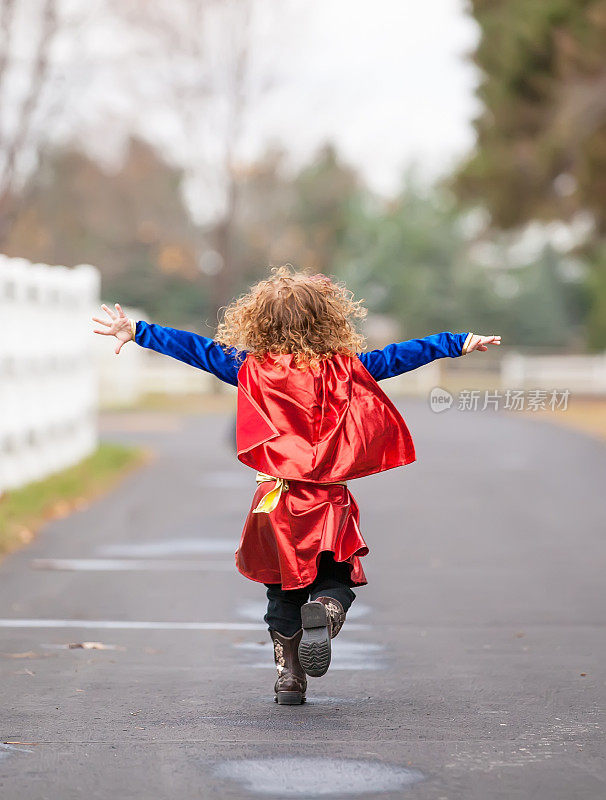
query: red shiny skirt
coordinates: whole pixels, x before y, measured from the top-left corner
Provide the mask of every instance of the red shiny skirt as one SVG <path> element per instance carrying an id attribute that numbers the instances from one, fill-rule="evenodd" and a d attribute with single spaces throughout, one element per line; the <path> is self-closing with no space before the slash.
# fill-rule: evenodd
<path id="1" fill-rule="evenodd" d="M 320 485 L 290 480 L 288 491 L 283 492 L 276 508 L 269 513 L 253 513 L 252 510 L 272 487 L 270 482 L 262 482 L 256 490 L 236 555 L 236 567 L 246 578 L 263 583 L 280 584 L 284 590 L 303 588 L 311 584 L 317 576 L 317 562 L 322 552 L 332 552 L 336 562 L 348 562 L 351 566 L 351 586 L 360 586 L 367 583 L 360 559 L 368 553 L 368 548 L 360 532 L 358 506 L 347 487 L 342 485 Z"/>

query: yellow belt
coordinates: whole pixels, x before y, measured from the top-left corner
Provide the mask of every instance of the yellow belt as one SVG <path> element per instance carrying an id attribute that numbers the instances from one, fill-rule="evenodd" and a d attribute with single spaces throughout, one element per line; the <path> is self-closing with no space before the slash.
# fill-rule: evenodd
<path id="1" fill-rule="evenodd" d="M 257 506 L 253 509 L 253 513 L 269 513 L 277 507 L 282 493 L 288 491 L 289 487 L 289 483 L 286 479 L 274 477 L 259 471 L 256 475 L 256 481 L 258 484 L 268 481 L 275 482 L 275 486 L 267 493 L 262 497 Z M 348 486 L 345 481 L 329 482 L 317 485 L 329 486 L 336 485 Z"/>

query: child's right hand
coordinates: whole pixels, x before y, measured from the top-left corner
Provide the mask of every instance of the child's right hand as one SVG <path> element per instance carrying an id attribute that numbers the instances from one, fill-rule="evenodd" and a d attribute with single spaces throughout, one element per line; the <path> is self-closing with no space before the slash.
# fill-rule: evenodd
<path id="1" fill-rule="evenodd" d="M 112 312 L 104 303 L 101 307 L 107 314 L 111 321 L 109 321 L 92 316 L 92 320 L 106 327 L 103 329 L 95 329 L 94 332 L 101 335 L 112 335 L 116 337 L 118 341 L 114 353 L 119 354 L 121 349 L 125 343 L 134 339 L 133 331 L 131 322 L 125 314 L 120 305 L 116 302 L 115 306 L 117 313 Z"/>

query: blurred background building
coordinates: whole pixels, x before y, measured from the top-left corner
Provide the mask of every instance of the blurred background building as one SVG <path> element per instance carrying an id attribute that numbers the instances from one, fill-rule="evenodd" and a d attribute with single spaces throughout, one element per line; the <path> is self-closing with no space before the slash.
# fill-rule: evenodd
<path id="1" fill-rule="evenodd" d="M 367 301 L 370 311 L 367 332 L 371 346 L 448 329 L 501 333 L 507 350 L 469 363 L 443 362 L 397 380 L 391 390 L 425 393 L 436 384 L 562 388 L 600 396 L 606 386 L 606 0 L 493 1 L 433 0 L 415 4 L 391 0 L 78 0 L 0 0 L 0 253 L 0 348 L 0 409 L 2 480 L 5 488 L 78 458 L 95 444 L 93 415 L 99 385 L 103 405 L 133 405 L 149 392 L 203 393 L 217 390 L 208 376 L 129 346 L 117 359 L 105 338 L 93 343 L 87 325 L 93 303 L 118 301 L 139 317 L 212 335 L 220 307 L 275 265 L 286 262 L 337 276 Z M 76 428 L 84 418 L 90 422 L 64 446 L 64 459 L 38 458 L 38 466 L 16 470 L 16 449 Z M 81 362 L 80 388 L 73 394 L 74 371 L 64 367 L 70 358 Z"/>

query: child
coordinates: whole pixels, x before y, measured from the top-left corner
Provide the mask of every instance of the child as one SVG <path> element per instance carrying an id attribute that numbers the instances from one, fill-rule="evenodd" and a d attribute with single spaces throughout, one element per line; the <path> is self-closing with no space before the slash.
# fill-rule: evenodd
<path id="1" fill-rule="evenodd" d="M 236 566 L 244 576 L 267 586 L 268 608 L 265 618 L 273 643 L 278 676 L 274 689 L 279 704 L 304 703 L 308 676 L 321 676 L 329 669 L 332 638 L 338 634 L 355 595 L 351 588 L 367 584 L 360 558 L 369 552 L 359 528 L 359 510 L 346 481 L 410 463 L 415 459 L 413 442 L 403 418 L 376 382 L 408 371 L 442 357 L 454 357 L 500 344 L 500 337 L 446 332 L 363 353 L 364 339 L 355 331 L 354 320 L 367 313 L 345 288 L 322 275 L 309 276 L 282 266 L 227 308 L 215 339 L 127 318 L 118 303 L 115 312 L 102 305 L 110 320 L 92 318 L 104 327 L 94 332 L 117 337 L 116 354 L 129 340 L 207 371 L 237 388 L 237 455 L 240 461 L 257 470 L 257 487 L 236 555 Z"/>

